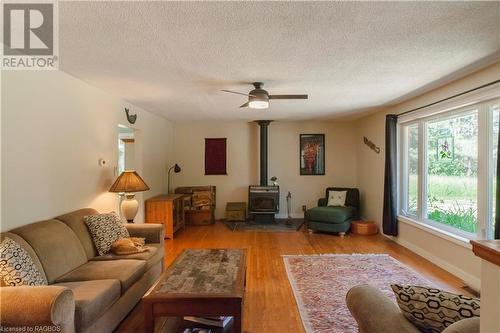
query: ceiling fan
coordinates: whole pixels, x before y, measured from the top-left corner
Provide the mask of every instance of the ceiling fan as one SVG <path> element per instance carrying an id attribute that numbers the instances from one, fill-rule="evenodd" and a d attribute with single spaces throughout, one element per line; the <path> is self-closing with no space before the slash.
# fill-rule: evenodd
<path id="1" fill-rule="evenodd" d="M 300 94 L 282 95 L 270 95 L 267 91 L 262 88 L 264 84 L 261 82 L 253 82 L 254 89 L 248 93 L 243 93 L 227 90 L 221 90 L 224 92 L 248 96 L 248 101 L 239 107 L 249 107 L 255 109 L 265 109 L 269 107 L 269 100 L 274 99 L 309 99 L 307 94 L 298 95 Z"/>

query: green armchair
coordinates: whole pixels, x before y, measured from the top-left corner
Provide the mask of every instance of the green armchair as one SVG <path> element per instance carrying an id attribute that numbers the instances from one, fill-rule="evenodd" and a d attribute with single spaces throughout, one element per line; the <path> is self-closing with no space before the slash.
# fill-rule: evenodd
<path id="1" fill-rule="evenodd" d="M 360 205 L 359 194 L 359 189 L 354 188 L 328 187 L 325 192 L 325 198 L 320 198 L 318 201 L 318 207 L 308 209 L 305 213 L 305 219 L 307 223 L 307 226 L 310 231 L 317 231 L 334 232 L 338 233 L 342 238 L 350 228 L 351 222 L 354 220 L 359 219 L 359 209 Z M 347 191 L 345 206 L 327 206 L 329 191 Z"/>

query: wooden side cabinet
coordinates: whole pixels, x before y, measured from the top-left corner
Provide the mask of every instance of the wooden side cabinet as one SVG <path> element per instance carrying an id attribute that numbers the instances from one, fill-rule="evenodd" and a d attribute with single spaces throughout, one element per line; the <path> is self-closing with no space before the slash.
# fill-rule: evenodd
<path id="1" fill-rule="evenodd" d="M 164 225 L 165 231 L 165 237 L 172 239 L 174 238 L 174 233 L 181 228 L 185 228 L 185 221 L 184 208 L 183 195 L 179 194 L 171 194 L 167 195 L 161 195 L 150 198 L 145 201 L 145 223 L 160 223 Z"/>

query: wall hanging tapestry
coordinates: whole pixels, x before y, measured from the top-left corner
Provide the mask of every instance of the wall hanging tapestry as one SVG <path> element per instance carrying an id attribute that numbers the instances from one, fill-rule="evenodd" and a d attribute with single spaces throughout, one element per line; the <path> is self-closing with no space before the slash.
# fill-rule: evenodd
<path id="1" fill-rule="evenodd" d="M 227 175 L 226 164 L 227 157 L 226 156 L 226 138 L 205 138 L 205 175 Z"/>
<path id="2" fill-rule="evenodd" d="M 325 138 L 324 134 L 300 134 L 300 175 L 325 175 Z"/>
<path id="3" fill-rule="evenodd" d="M 299 310 L 306 333 L 330 333 L 334 332 L 351 333 L 358 333 L 357 325 L 346 306 L 345 298 L 349 289 L 360 284 L 369 284 L 378 288 L 394 301 L 395 297 L 390 287 L 392 283 L 407 285 L 433 286 L 433 284 L 408 267 L 386 254 L 328 254 L 324 255 L 290 255 L 284 256 L 285 267 Z"/>

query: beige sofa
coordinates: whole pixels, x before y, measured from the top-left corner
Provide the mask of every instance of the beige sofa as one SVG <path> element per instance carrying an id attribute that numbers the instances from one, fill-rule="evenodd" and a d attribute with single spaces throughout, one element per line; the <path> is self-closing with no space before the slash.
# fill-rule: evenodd
<path id="1" fill-rule="evenodd" d="M 346 296 L 346 302 L 349 309 L 358 324 L 359 333 L 420 333 L 421 331 L 409 321 L 404 316 L 397 305 L 393 302 L 378 289 L 369 285 L 359 285 L 350 289 Z M 479 317 L 464 319 L 456 322 L 445 329 L 442 333 L 479 333 Z"/>
<path id="2" fill-rule="evenodd" d="M 131 237 L 145 237 L 150 251 L 132 255 L 112 255 L 98 256 L 89 232 L 83 220 L 83 216 L 98 213 L 92 209 L 82 209 L 49 220 L 33 223 L 0 234 L 1 239 L 8 237 L 20 244 L 33 258 L 40 271 L 45 273 L 49 286 L 1 287 L 0 292 L 1 313 L 0 317 L 2 328 L 28 326 L 36 331 L 81 332 L 112 332 L 140 300 L 144 294 L 158 278 L 164 268 L 164 233 L 163 226 L 159 224 L 126 224 Z"/>

